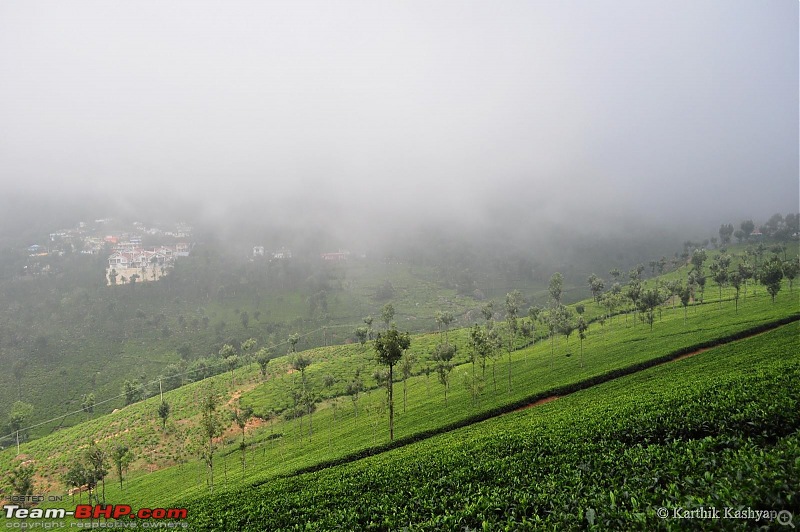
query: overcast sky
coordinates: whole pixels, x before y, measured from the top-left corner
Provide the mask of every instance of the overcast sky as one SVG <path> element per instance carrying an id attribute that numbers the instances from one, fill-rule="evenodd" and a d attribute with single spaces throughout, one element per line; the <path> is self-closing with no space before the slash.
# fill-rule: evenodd
<path id="1" fill-rule="evenodd" d="M 230 207 L 257 202 L 267 214 L 370 224 L 381 215 L 461 222 L 483 220 L 509 210 L 521 224 L 646 213 L 659 222 L 677 216 L 704 222 L 735 215 L 764 216 L 798 210 L 798 3 L 794 0 L 582 1 L 414 2 L 74 1 L 1 0 L 0 9 L 0 192 L 27 191 L 43 194 L 91 194 L 139 201 L 149 194 L 190 198 L 207 213 L 225 214 Z"/>

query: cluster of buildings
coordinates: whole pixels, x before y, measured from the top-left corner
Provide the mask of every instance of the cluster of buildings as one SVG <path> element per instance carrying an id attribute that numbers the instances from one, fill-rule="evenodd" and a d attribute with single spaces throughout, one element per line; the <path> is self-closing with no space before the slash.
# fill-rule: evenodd
<path id="1" fill-rule="evenodd" d="M 285 248 L 280 248 L 279 250 L 271 251 L 267 251 L 264 246 L 253 246 L 252 257 L 265 257 L 276 260 L 291 259 L 292 257 L 292 251 Z"/>
<path id="2" fill-rule="evenodd" d="M 292 251 L 285 248 L 280 248 L 279 250 L 271 251 L 266 250 L 264 246 L 257 245 L 253 247 L 252 254 L 253 258 L 265 257 L 272 260 L 292 259 Z M 326 262 L 342 262 L 347 261 L 351 252 L 340 250 L 335 252 L 326 252 L 320 254 L 320 258 Z"/>
<path id="3" fill-rule="evenodd" d="M 189 256 L 190 245 L 186 243 L 179 243 L 169 246 L 164 245 L 146 249 L 139 243 L 128 240 L 116 243 L 112 254 L 108 258 L 108 266 L 106 272 L 107 285 L 124 284 L 128 282 L 133 282 L 133 278 L 143 281 L 154 281 L 160 279 L 174 266 L 174 262 L 177 257 Z"/>
<path id="4" fill-rule="evenodd" d="M 84 254 L 105 254 L 110 246 L 115 252 L 124 247 L 132 248 L 141 247 L 142 243 L 142 235 L 157 237 L 167 237 L 177 239 L 187 239 L 191 238 L 192 227 L 184 223 L 178 223 L 168 231 L 155 227 L 146 227 L 142 222 L 133 222 L 131 231 L 120 231 L 114 229 L 115 221 L 109 218 L 103 218 L 88 222 L 80 222 L 75 228 L 61 229 L 50 234 L 46 244 L 38 243 L 33 244 L 27 248 L 29 255 L 41 257 L 51 255 L 61 256 L 66 252 L 78 252 Z"/>
<path id="5" fill-rule="evenodd" d="M 143 249 L 131 241 L 119 243 L 108 259 L 108 265 L 109 269 L 117 269 L 144 268 L 170 266 L 174 263 L 174 258 L 189 255 L 190 248 L 189 244 L 183 243 L 179 243 L 173 246 L 163 246 L 147 249 Z"/>
<path id="6" fill-rule="evenodd" d="M 45 257 L 55 257 L 62 256 L 66 253 L 75 253 L 101 255 L 110 253 L 107 260 L 107 276 L 108 284 L 130 281 L 132 275 L 137 275 L 136 279 L 147 280 L 156 280 L 172 267 L 177 257 L 188 256 L 191 248 L 190 244 L 180 241 L 174 244 L 144 248 L 143 237 L 158 241 L 172 241 L 191 238 L 192 227 L 184 223 L 172 224 L 169 230 L 163 230 L 157 227 L 148 227 L 139 221 L 129 224 L 120 224 L 109 218 L 105 218 L 87 222 L 80 222 L 76 227 L 59 230 L 49 234 L 48 242 L 31 244 L 27 249 L 28 255 L 35 261 L 39 261 Z M 43 262 L 29 262 L 25 269 L 26 274 L 45 273 L 51 269 L 51 264 Z"/>

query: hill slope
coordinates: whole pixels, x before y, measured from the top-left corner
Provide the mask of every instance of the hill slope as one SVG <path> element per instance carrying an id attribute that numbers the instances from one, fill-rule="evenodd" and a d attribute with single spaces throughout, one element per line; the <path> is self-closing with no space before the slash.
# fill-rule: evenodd
<path id="1" fill-rule="evenodd" d="M 796 411 L 800 398 L 800 330 L 795 323 L 750 339 L 719 347 L 686 360 L 654 368 L 582 391 L 542 406 L 483 422 L 370 458 L 317 472 L 273 481 L 256 487 L 196 500 L 189 505 L 189 523 L 207 530 L 252 530 L 306 528 L 327 529 L 408 529 L 573 528 L 594 525 L 604 529 L 654 528 L 679 526 L 675 512 L 703 507 L 787 510 L 796 514 L 800 508 L 796 480 L 800 474 L 800 420 Z M 730 519 L 724 526 L 752 526 L 754 521 Z M 667 521 L 655 512 L 666 507 Z M 705 526 L 702 521 L 692 521 L 691 526 Z"/>
<path id="2" fill-rule="evenodd" d="M 411 345 L 421 361 L 415 376 L 409 379 L 407 412 L 401 412 L 399 387 L 396 383 L 397 437 L 411 440 L 532 400 L 558 387 L 567 387 L 715 340 L 796 313 L 798 304 L 794 296 L 779 297 L 774 305 L 762 289 L 741 304 L 737 312 L 729 301 L 720 307 L 715 301 L 691 310 L 686 325 L 682 310 L 666 307 L 653 329 L 618 316 L 604 325 L 592 325 L 580 356 L 577 340 L 566 344 L 563 338 L 518 350 L 511 355 L 512 390 L 507 391 L 507 354 L 496 359 L 497 389 L 493 386 L 491 361 L 487 369 L 485 385 L 479 404 L 473 401 L 461 380 L 471 372 L 464 330 L 450 332 L 451 340 L 463 347 L 446 405 L 441 384 L 421 373 L 437 336 L 415 337 Z M 23 445 L 23 456 L 17 458 L 8 450 L 0 454 L 0 466 L 6 472 L 27 457 L 36 461 L 39 485 L 57 493 L 62 489 L 59 477 L 79 457 L 92 439 L 109 450 L 121 442 L 132 447 L 137 458 L 122 489 L 108 484 L 106 494 L 107 502 L 163 506 L 207 493 L 205 466 L 196 458 L 202 444 L 199 403 L 210 384 L 221 394 L 225 410 L 235 408 L 240 397 L 263 413 L 287 407 L 285 393 L 297 374 L 287 372 L 288 360 L 284 358 L 270 362 L 271 379 L 263 383 L 256 368 L 240 368 L 231 375 L 222 375 L 164 394 L 174 409 L 166 432 L 161 430 L 156 414 L 158 397 L 127 407 L 119 412 Z M 251 425 L 247 431 L 247 470 L 241 470 L 237 431 L 230 423 L 215 459 L 218 488 L 260 484 L 283 475 L 334 461 L 346 460 L 381 450 L 386 438 L 384 400 L 386 391 L 374 388 L 374 381 L 365 379 L 372 390 L 363 395 L 356 408 L 343 393 L 345 379 L 357 366 L 376 367 L 370 350 L 357 345 L 322 348 L 308 353 L 314 363 L 308 368 L 308 385 L 324 396 L 313 417 L 314 434 L 310 435 L 308 420 L 279 420 Z M 327 389 L 319 385 L 326 374 L 342 375 L 338 383 Z M 600 311 L 594 303 L 585 302 L 587 316 Z"/>

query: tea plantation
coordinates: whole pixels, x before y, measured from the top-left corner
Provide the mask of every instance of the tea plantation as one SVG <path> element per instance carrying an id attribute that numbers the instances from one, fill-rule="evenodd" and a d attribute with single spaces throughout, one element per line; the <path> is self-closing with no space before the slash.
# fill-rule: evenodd
<path id="1" fill-rule="evenodd" d="M 662 365 L 572 394 L 547 404 L 505 415 L 376 456 L 316 472 L 276 480 L 211 497 L 196 498 L 189 506 L 189 521 L 199 529 L 350 529 L 447 529 L 569 529 L 585 527 L 620 529 L 750 528 L 757 524 L 745 519 L 685 521 L 671 517 L 677 512 L 703 507 L 800 511 L 797 480 L 800 476 L 800 328 L 796 322 L 758 336 L 721 346 L 687 359 Z M 657 515 L 658 508 L 666 508 L 666 520 Z"/>

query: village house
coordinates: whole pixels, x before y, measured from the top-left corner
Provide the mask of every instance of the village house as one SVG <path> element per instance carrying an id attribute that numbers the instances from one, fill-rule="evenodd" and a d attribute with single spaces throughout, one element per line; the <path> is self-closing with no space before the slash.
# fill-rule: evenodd
<path id="1" fill-rule="evenodd" d="M 321 257 L 324 261 L 331 262 L 339 262 L 346 261 L 350 255 L 350 251 L 343 251 L 339 250 L 341 251 L 335 252 L 321 253 Z"/>

